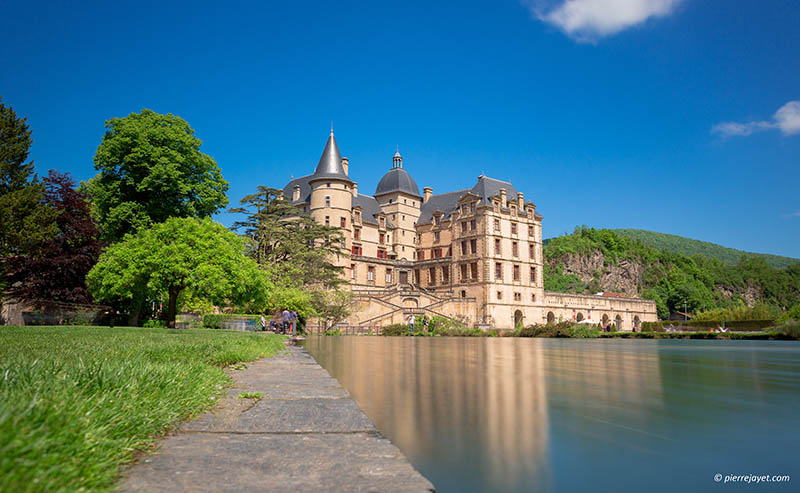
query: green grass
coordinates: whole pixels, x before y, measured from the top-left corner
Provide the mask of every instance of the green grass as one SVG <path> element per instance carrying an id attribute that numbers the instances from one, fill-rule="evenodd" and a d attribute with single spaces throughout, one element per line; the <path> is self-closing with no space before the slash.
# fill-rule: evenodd
<path id="1" fill-rule="evenodd" d="M 259 392 L 243 392 L 238 395 L 238 398 L 259 400 L 263 398 L 263 394 Z"/>
<path id="2" fill-rule="evenodd" d="M 249 361 L 272 355 L 284 347 L 280 336 L 208 330 L 174 330 L 151 328 L 59 327 L 0 327 L 0 491 L 90 491 L 111 489 L 118 476 L 120 466 L 132 460 L 138 452 L 152 450 L 156 440 L 181 422 L 212 407 L 230 380 L 222 368 L 240 361 Z"/>

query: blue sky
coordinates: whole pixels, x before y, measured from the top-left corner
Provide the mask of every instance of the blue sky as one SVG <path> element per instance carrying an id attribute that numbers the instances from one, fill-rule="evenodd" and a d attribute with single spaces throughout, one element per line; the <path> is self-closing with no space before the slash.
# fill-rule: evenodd
<path id="1" fill-rule="evenodd" d="M 350 158 L 350 173 L 362 193 L 372 193 L 399 144 L 405 167 L 420 185 L 442 192 L 471 187 L 480 173 L 513 182 L 543 212 L 545 237 L 571 231 L 575 225 L 641 228 L 706 240 L 745 250 L 800 257 L 800 62 L 799 2 L 792 0 L 588 0 L 339 2 L 45 2 L 0 0 L 0 96 L 28 120 L 34 132 L 32 156 L 40 173 L 55 167 L 85 181 L 96 173 L 91 160 L 104 132 L 104 120 L 148 108 L 186 118 L 231 185 L 231 206 L 258 184 L 282 187 L 290 177 L 312 173 L 324 146 L 332 120 L 341 152 Z M 233 218 L 221 213 L 217 219 L 229 225 Z"/>

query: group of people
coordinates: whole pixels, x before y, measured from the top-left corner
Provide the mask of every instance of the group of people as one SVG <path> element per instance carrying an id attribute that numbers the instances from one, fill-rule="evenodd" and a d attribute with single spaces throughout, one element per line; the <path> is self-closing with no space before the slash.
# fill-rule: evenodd
<path id="1" fill-rule="evenodd" d="M 411 333 L 414 333 L 415 323 L 417 319 L 416 318 L 414 314 L 413 313 L 409 316 L 408 321 Z M 428 321 L 427 317 L 423 316 L 420 317 L 422 326 L 424 331 L 427 331 L 428 325 Z"/>
<path id="2" fill-rule="evenodd" d="M 277 323 L 275 318 L 270 319 L 268 324 L 265 314 L 262 314 L 260 318 L 261 326 L 261 330 L 266 331 L 268 326 L 271 331 L 276 333 L 296 335 L 297 329 L 298 315 L 296 311 L 289 311 L 288 309 L 284 309 L 280 314 Z"/>

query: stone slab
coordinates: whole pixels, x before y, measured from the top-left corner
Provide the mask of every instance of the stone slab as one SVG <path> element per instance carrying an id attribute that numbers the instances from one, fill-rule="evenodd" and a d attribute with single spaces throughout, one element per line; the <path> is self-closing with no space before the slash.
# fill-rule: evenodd
<path id="1" fill-rule="evenodd" d="M 393 491 L 424 492 L 433 491 L 433 485 L 412 468 L 401 452 L 386 439 L 376 434 L 248 435 L 215 433 L 179 435 L 165 441 L 158 453 L 148 457 L 138 466 L 137 474 L 129 476 L 121 486 L 121 491 L 235 491 L 239 492 L 262 491 L 340 491 L 344 492 Z"/>
<path id="2" fill-rule="evenodd" d="M 293 432 L 298 433 L 317 432 L 321 433 L 344 432 L 372 432 L 376 431 L 372 422 L 363 412 L 354 400 L 350 398 L 339 399 L 319 398 L 307 399 L 261 399 L 248 409 L 240 413 L 237 419 L 231 420 L 221 416 L 217 413 L 209 413 L 196 420 L 185 424 L 180 431 L 202 431 L 248 433 L 282 433 Z"/>
<path id="3" fill-rule="evenodd" d="M 163 441 L 157 453 L 143 458 L 127 471 L 119 487 L 124 491 L 434 491 L 433 485 L 415 470 L 398 449 L 378 433 L 371 421 L 344 389 L 302 348 L 290 347 L 286 351 L 272 358 L 249 363 L 244 371 L 230 371 L 235 383 L 214 411 L 182 426 L 179 433 Z M 264 396 L 259 400 L 237 397 L 241 392 L 259 392 Z"/>

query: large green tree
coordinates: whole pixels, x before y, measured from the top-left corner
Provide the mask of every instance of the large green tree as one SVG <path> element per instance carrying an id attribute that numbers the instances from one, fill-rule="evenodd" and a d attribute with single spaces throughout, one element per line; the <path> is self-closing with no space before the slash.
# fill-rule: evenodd
<path id="1" fill-rule="evenodd" d="M 288 201 L 280 190 L 259 186 L 256 193 L 244 197 L 240 202 L 242 207 L 230 209 L 229 212 L 244 214 L 245 218 L 234 223 L 232 229 L 241 233 L 251 240 L 251 249 L 250 254 L 261 266 L 269 271 L 274 281 L 280 285 L 296 287 L 312 287 L 333 288 L 342 284 L 341 269 L 332 263 L 331 259 L 341 254 L 342 237 L 340 228 L 319 224 Z"/>
<path id="2" fill-rule="evenodd" d="M 132 313 L 139 313 L 138 299 L 156 299 L 161 295 L 166 295 L 168 301 L 166 315 L 167 324 L 174 328 L 178 298 L 185 290 L 194 297 L 208 300 L 219 306 L 231 304 L 263 305 L 269 286 L 267 277 L 254 261 L 245 255 L 245 245 L 241 238 L 209 218 L 171 218 L 162 223 L 128 236 L 105 251 L 87 277 L 90 290 L 97 300 L 126 308 Z"/>
<path id="3" fill-rule="evenodd" d="M 229 187 L 215 161 L 200 151 L 201 142 L 187 122 L 181 118 L 170 114 L 163 115 L 144 108 L 140 113 L 133 113 L 126 117 L 109 119 L 106 123 L 106 132 L 94 158 L 95 167 L 99 172 L 88 184 L 88 192 L 101 225 L 104 239 L 111 242 L 121 240 L 125 234 L 164 221 L 170 217 L 209 217 L 228 204 L 226 193 Z"/>
<path id="4" fill-rule="evenodd" d="M 30 147 L 32 143 L 31 132 L 25 118 L 18 117 L 13 108 L 4 104 L 0 98 L 0 294 L 2 294 L 8 267 L 8 260 L 33 253 L 43 245 L 46 240 L 57 233 L 56 219 L 58 212 L 46 204 L 43 185 L 34 172 L 33 162 L 28 161 Z"/>

